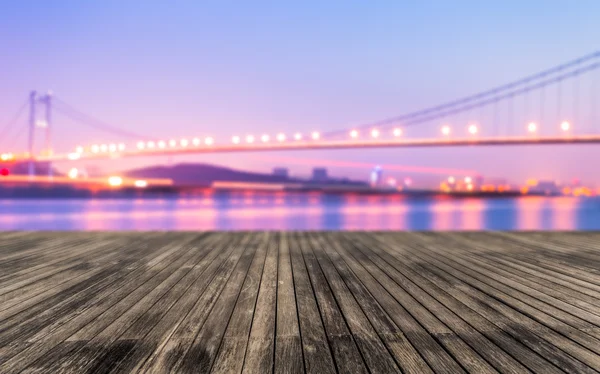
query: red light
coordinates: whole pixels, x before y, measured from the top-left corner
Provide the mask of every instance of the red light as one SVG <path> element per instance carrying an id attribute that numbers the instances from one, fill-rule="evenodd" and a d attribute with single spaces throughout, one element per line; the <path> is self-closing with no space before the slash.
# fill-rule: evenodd
<path id="1" fill-rule="evenodd" d="M 4 176 L 8 176 L 9 174 L 9 170 L 5 168 L 2 168 L 0 171 L 0 175 Z"/>

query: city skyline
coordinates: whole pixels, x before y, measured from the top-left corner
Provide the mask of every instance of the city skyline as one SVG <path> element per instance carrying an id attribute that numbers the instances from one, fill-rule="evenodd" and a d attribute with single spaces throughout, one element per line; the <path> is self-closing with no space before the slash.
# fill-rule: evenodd
<path id="1" fill-rule="evenodd" d="M 348 5 L 340 9 L 330 5 L 262 5 L 252 8 L 241 5 L 229 14 L 222 5 L 184 2 L 173 8 L 155 4 L 105 2 L 101 5 L 62 1 L 29 9 L 17 4 L 4 6 L 7 30 L 0 38 L 12 56 L 2 70 L 8 78 L 0 91 L 0 127 L 7 121 L 31 88 L 50 88 L 61 97 L 109 123 L 122 125 L 123 129 L 163 138 L 206 134 L 223 138 L 235 133 L 293 131 L 297 129 L 327 131 L 341 129 L 428 106 L 500 84 L 593 51 L 597 48 L 588 30 L 592 30 L 594 2 L 580 2 L 565 9 L 561 2 L 505 3 L 494 8 L 467 1 L 451 6 L 442 2 L 403 6 L 391 4 L 377 8 Z M 568 180 L 588 175 L 593 183 L 600 181 L 591 164 L 582 162 L 600 155 L 593 145 L 491 149 L 382 150 L 291 153 L 280 156 L 353 163 L 390 164 L 436 168 L 473 169 L 484 175 L 503 176 L 518 180 L 529 178 Z M 213 156 L 176 157 L 175 161 L 199 161 L 266 172 L 277 165 L 262 155 L 217 155 Z M 83 129 L 64 119 L 56 123 L 56 148 L 112 140 L 108 135 Z M 517 29 L 508 28 L 499 36 L 500 24 L 508 19 L 530 27 L 516 40 Z M 164 161 L 149 159 L 116 165 L 107 163 L 103 168 L 133 167 Z M 25 29 L 18 21 L 31 16 L 37 27 Z M 597 81 L 597 72 L 581 80 L 583 88 Z M 439 124 L 426 124 L 414 132 L 436 131 Z M 574 121 L 574 126 L 597 123 L 597 117 Z M 466 128 L 469 117 L 454 119 L 456 128 Z M 307 30 L 307 24 L 326 18 L 327 22 Z M 587 113 L 593 114 L 593 98 L 586 98 Z M 549 119 L 541 127 L 557 126 L 558 119 Z M 565 102 L 573 101 L 568 87 L 564 89 Z M 515 127 L 526 125 L 526 118 L 515 120 Z M 182 19 L 180 23 L 166 22 L 175 17 Z M 219 22 L 215 15 L 234 23 Z M 309 167 L 295 167 L 301 174 Z M 437 11 L 432 15 L 427 13 L 433 6 Z M 15 143 L 24 144 L 24 135 Z M 544 13 L 534 12 L 543 5 Z"/>

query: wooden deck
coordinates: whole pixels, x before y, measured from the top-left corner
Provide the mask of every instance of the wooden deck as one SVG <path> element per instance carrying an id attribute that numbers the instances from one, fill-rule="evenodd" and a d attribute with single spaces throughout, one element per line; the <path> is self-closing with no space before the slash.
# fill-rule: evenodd
<path id="1" fill-rule="evenodd" d="M 112 233 L 0 232 L 0 373 L 93 373 L 114 372 L 227 373 L 488 373 L 593 373 L 600 371 L 600 233 L 221 233 Z"/>

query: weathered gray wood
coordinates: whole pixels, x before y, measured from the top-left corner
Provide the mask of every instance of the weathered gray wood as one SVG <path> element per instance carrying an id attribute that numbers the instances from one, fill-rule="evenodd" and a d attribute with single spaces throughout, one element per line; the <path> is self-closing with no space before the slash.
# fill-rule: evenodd
<path id="1" fill-rule="evenodd" d="M 252 324 L 244 361 L 243 372 L 248 374 L 257 373 L 272 373 L 274 365 L 275 327 L 276 316 L 277 282 L 278 273 L 277 269 L 278 261 L 278 236 L 275 234 L 271 234 L 268 244 L 268 249 L 255 307 Z"/>
<path id="2" fill-rule="evenodd" d="M 324 323 L 317 304 L 317 300 L 306 269 L 297 238 L 294 235 L 290 237 L 290 251 L 294 285 L 296 293 L 296 298 L 304 358 L 304 362 L 307 373 L 336 373 L 336 366 L 333 360 L 335 354 L 343 354 L 335 348 L 343 348 L 338 345 L 334 347 L 328 340 L 327 333 L 325 330 Z"/>
<path id="3" fill-rule="evenodd" d="M 299 373 L 304 373 L 304 362 L 297 307 L 297 298 L 292 270 L 288 239 L 289 234 L 285 232 L 280 234 L 279 251 L 277 292 L 276 337 L 275 346 L 275 354 L 274 371 L 276 374 Z"/>
<path id="4" fill-rule="evenodd" d="M 198 373 L 346 373 L 426 373 L 487 372 L 592 373 L 600 371 L 600 233 L 482 232 L 442 233 L 242 232 L 238 233 L 100 232 L 0 232 L 0 373 L 68 373 L 75 372 Z"/>

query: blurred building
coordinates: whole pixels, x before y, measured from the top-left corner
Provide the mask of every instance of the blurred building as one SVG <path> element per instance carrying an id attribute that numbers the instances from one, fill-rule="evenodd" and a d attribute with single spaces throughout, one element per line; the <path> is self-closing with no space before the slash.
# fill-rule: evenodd
<path id="1" fill-rule="evenodd" d="M 287 168 L 278 167 L 273 169 L 273 175 L 276 176 L 287 178 L 289 177 L 289 169 Z"/>
<path id="2" fill-rule="evenodd" d="M 314 168 L 312 174 L 312 180 L 316 181 L 321 182 L 327 181 L 328 179 L 327 169 L 325 168 Z"/>
<path id="3" fill-rule="evenodd" d="M 380 166 L 376 166 L 371 172 L 370 179 L 370 183 L 372 187 L 381 185 L 382 181 L 382 170 Z"/>

